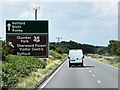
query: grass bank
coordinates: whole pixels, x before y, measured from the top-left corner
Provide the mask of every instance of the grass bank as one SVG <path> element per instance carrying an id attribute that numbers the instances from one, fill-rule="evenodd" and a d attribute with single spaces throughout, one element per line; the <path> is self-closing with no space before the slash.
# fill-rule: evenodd
<path id="1" fill-rule="evenodd" d="M 31 75 L 27 77 L 20 80 L 20 82 L 15 86 L 13 87 L 18 88 L 33 88 L 47 76 L 56 68 L 58 67 L 58 64 L 59 66 L 62 62 L 63 61 L 65 60 L 57 60 L 55 61 L 51 61 L 50 64 L 47 65 L 45 69 L 39 69 L 35 72 L 33 72 L 30 74 Z"/>
<path id="2" fill-rule="evenodd" d="M 11 90 L 19 88 L 33 88 L 47 76 L 55 69 L 64 61 L 67 59 L 67 55 L 65 54 L 60 54 L 55 51 L 50 50 L 49 53 L 49 58 L 45 59 L 34 58 L 30 57 L 23 56 L 9 55 L 6 57 L 7 61 L 4 61 L 2 65 L 2 87 L 7 88 L 9 88 Z"/>
<path id="3" fill-rule="evenodd" d="M 120 58 L 110 59 L 106 58 L 108 59 L 103 58 L 101 55 L 95 54 L 88 54 L 86 57 L 99 61 L 113 66 L 120 68 Z M 115 57 L 115 56 L 114 55 L 114 57 Z"/>

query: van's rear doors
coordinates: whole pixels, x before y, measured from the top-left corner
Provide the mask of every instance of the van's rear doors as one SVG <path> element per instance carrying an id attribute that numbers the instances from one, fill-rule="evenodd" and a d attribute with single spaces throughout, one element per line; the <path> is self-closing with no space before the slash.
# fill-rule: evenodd
<path id="1" fill-rule="evenodd" d="M 70 59 L 70 63 L 82 63 L 82 61 L 83 53 L 81 49 L 76 49 L 74 50 L 70 50 L 69 55 Z"/>

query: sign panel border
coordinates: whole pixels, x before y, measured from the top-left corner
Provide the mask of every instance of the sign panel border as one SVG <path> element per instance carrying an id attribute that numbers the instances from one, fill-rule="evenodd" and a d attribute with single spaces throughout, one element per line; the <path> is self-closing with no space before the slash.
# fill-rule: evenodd
<path id="1" fill-rule="evenodd" d="M 29 22 L 30 21 L 39 22 L 44 21 L 42 22 L 46 21 L 48 24 L 48 33 L 10 33 L 8 32 L 7 34 L 7 27 L 6 30 L 6 42 L 8 42 L 8 35 L 27 35 L 25 34 L 30 35 L 46 35 L 47 39 L 46 40 L 47 45 L 46 50 L 46 56 L 28 56 L 31 57 L 44 58 L 48 58 L 49 56 L 49 21 L 47 20 L 6 20 L 6 28 L 7 26 L 7 21 L 12 22 L 12 21 L 19 22 L 26 22 L 24 21 Z M 21 56 L 22 56 L 22 55 L 21 54 Z"/>

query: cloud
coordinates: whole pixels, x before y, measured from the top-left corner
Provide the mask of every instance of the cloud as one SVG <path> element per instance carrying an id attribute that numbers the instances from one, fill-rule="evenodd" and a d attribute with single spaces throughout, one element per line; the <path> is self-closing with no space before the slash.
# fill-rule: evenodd
<path id="1" fill-rule="evenodd" d="M 99 2 L 95 3 L 97 2 L 93 3 L 94 7 L 93 11 L 91 12 L 96 13 L 98 14 L 96 15 L 100 15 L 101 17 L 101 15 L 105 17 L 106 16 L 116 16 L 118 14 L 114 13 L 116 9 L 117 12 L 118 5 L 117 7 L 117 2 L 115 1 L 113 2 L 103 2 L 97 3 Z M 112 13 L 112 14 L 111 15 L 111 13 Z"/>
<path id="2" fill-rule="evenodd" d="M 34 3 L 29 3 L 29 6 L 30 8 L 41 7 L 40 4 Z"/>
<path id="3" fill-rule="evenodd" d="M 16 5 L 12 7 L 16 8 L 11 11 L 11 8 L 4 6 L 4 19 L 5 18 L 10 16 L 11 17 L 17 19 L 19 18 L 20 20 L 23 19 L 34 19 L 34 9 L 32 8 L 39 7 L 41 8 L 38 11 L 38 19 L 42 20 L 44 15 L 45 20 L 46 19 L 49 20 L 49 25 L 50 25 L 49 29 L 50 41 L 56 41 L 55 37 L 58 36 L 62 37 L 63 39 L 61 40 L 68 40 L 72 39 L 79 42 L 92 43 L 98 45 L 101 43 L 102 44 L 106 44 L 106 42 L 103 43 L 103 40 L 106 41 L 112 36 L 113 39 L 117 37 L 112 34 L 115 34 L 114 30 L 116 30 L 117 25 L 116 20 L 117 22 L 116 10 L 117 6 L 115 4 L 108 2 L 110 3 L 105 3 L 101 2 L 93 3 L 92 2 L 88 3 L 82 3 L 84 2 L 76 3 L 35 3 L 32 2 L 28 3 L 20 3 L 20 6 Z M 5 10 L 6 8 L 7 10 L 6 12 Z M 98 42 L 99 39 L 99 44 Z M 8 2 L 7 4 L 9 4 Z M 9 16 L 8 15 L 9 13 Z"/>
<path id="4" fill-rule="evenodd" d="M 116 21 L 105 23 L 107 24 L 105 25 L 110 27 L 118 25 L 117 19 Z"/>
<path id="5" fill-rule="evenodd" d="M 17 16 L 20 18 L 28 18 L 29 16 L 29 19 L 34 19 L 35 15 L 35 10 L 34 12 L 35 8 L 38 8 L 37 13 L 37 18 L 39 19 L 43 19 L 44 17 L 45 12 L 46 8 L 44 5 L 45 4 L 42 4 L 38 3 L 40 4 L 36 3 L 28 3 L 28 8 L 27 9 L 23 9 L 25 10 L 19 15 Z"/>
<path id="6" fill-rule="evenodd" d="M 0 2 L 109 2 L 120 1 L 118 0 L 25 0 L 27 1 L 23 0 L 0 0 Z"/>
<path id="7" fill-rule="evenodd" d="M 29 12 L 27 11 L 24 12 L 17 17 L 21 18 L 24 18 L 29 16 Z"/>

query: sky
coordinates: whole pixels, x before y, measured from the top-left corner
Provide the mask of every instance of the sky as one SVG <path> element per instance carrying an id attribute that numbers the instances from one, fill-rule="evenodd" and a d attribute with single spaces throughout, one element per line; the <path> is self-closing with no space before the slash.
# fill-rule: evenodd
<path id="1" fill-rule="evenodd" d="M 57 2 L 54 0 L 53 0 L 50 2 L 43 2 L 39 0 L 38 1 L 34 0 L 28 0 L 27 2 L 15 0 L 3 0 L 5 1 L 1 1 L 0 6 L 0 28 L 0 38 L 1 36 L 4 41 L 6 38 L 6 23 L 5 25 L 6 20 L 34 20 L 34 9 L 32 8 L 39 7 L 41 8 L 38 11 L 38 20 L 48 20 L 49 22 L 49 41 L 52 42 L 57 42 L 57 41 L 56 37 L 60 37 L 63 38 L 59 41 L 68 41 L 72 40 L 78 42 L 78 43 L 95 45 L 98 46 L 106 46 L 109 44 L 109 40 L 118 40 L 118 1 L 109 0 L 101 0 L 101 2 L 94 0 L 84 0 L 79 1 L 77 0 L 74 1 L 72 0 L 64 2 L 62 1 Z"/>

